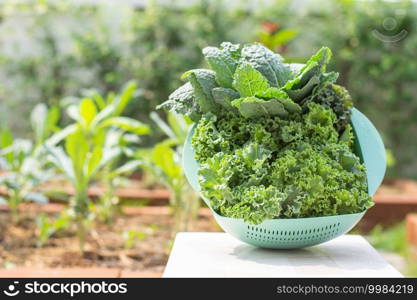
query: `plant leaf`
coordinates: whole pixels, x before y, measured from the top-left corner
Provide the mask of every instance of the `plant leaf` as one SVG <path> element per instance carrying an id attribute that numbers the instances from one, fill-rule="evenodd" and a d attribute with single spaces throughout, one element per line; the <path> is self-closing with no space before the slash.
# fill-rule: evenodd
<path id="1" fill-rule="evenodd" d="M 97 109 L 95 104 L 93 100 L 89 98 L 84 98 L 81 102 L 79 108 L 79 113 L 82 119 L 87 126 L 91 123 L 96 116 L 97 114 Z"/>
<path id="2" fill-rule="evenodd" d="M 321 76 L 325 71 L 327 65 L 331 57 L 331 50 L 326 47 L 322 47 L 316 54 L 312 56 L 309 60 L 299 71 L 294 78 L 288 81 L 283 88 L 292 99 L 297 102 L 301 102 L 303 98 L 307 97 L 313 90 L 321 81 L 324 77 Z"/>
<path id="3" fill-rule="evenodd" d="M 158 109 L 165 109 L 171 111 L 175 113 L 184 115 L 188 116 L 191 120 L 196 121 L 200 120 L 201 115 L 200 108 L 194 97 L 194 90 L 190 82 L 187 82 L 169 95 L 168 100 L 161 104 L 156 107 Z"/>
<path id="4" fill-rule="evenodd" d="M 261 73 L 268 81 L 272 87 L 282 87 L 288 80 L 291 76 L 291 70 L 287 65 L 283 63 L 283 59 L 280 55 L 273 52 L 267 48 L 260 44 L 256 43 L 244 46 L 241 52 L 242 60 L 248 63 L 255 69 Z"/>
<path id="5" fill-rule="evenodd" d="M 62 148 L 47 146 L 49 145 L 45 145 L 46 152 L 49 154 L 48 158 L 56 167 L 65 173 L 67 177 L 71 180 L 74 185 L 75 183 L 75 178 L 74 169 L 70 158 L 65 153 Z"/>
<path id="6" fill-rule="evenodd" d="M 187 72 L 182 75 L 182 79 L 188 79 L 191 84 L 193 88 L 194 94 L 195 99 L 199 106 L 202 112 L 206 113 L 209 112 L 217 112 L 218 107 L 214 101 L 211 91 L 213 88 L 217 86 L 215 78 L 215 74 L 212 70 L 202 69 L 195 69 Z"/>
<path id="7" fill-rule="evenodd" d="M 48 112 L 47 106 L 43 103 L 40 103 L 35 106 L 31 112 L 30 117 L 31 126 L 35 134 L 35 137 L 36 141 L 42 141 L 45 135 L 46 128 L 46 124 Z"/>
<path id="8" fill-rule="evenodd" d="M 131 160 L 116 169 L 112 172 L 111 171 L 111 176 L 114 177 L 130 174 L 136 170 L 141 164 L 142 166 L 142 161 L 138 160 Z"/>
<path id="9" fill-rule="evenodd" d="M 51 147 L 56 146 L 70 134 L 77 130 L 78 128 L 77 124 L 72 124 L 59 131 L 53 135 L 45 141 L 45 144 Z"/>
<path id="10" fill-rule="evenodd" d="M 267 80 L 260 72 L 254 69 L 250 64 L 244 63 L 238 66 L 234 75 L 233 87 L 238 91 L 241 97 L 250 97 L 255 96 L 264 92 L 271 87 L 270 86 Z"/>
<path id="11" fill-rule="evenodd" d="M 232 89 L 220 87 L 217 87 L 212 90 L 212 94 L 215 102 L 228 110 L 233 111 L 237 111 L 236 108 L 231 105 L 231 102 L 236 99 L 240 97 L 238 92 Z"/>
<path id="12" fill-rule="evenodd" d="M 103 151 L 101 148 L 97 147 L 95 147 L 93 151 L 92 151 L 88 161 L 87 172 L 87 178 L 91 178 L 91 176 L 95 173 L 101 162 L 103 155 Z"/>
<path id="13" fill-rule="evenodd" d="M 137 120 L 126 117 L 112 117 L 102 122 L 100 126 L 100 128 L 110 127 L 111 126 L 115 127 L 140 135 L 148 134 L 150 131 L 150 127 L 147 125 Z"/>
<path id="14" fill-rule="evenodd" d="M 226 42 L 222 43 L 220 48 L 214 47 L 207 47 L 203 49 L 203 54 L 211 68 L 215 71 L 216 75 L 216 81 L 221 87 L 228 88 L 232 88 L 233 76 L 235 71 L 238 64 L 240 46 Z"/>
<path id="15" fill-rule="evenodd" d="M 137 91 L 137 84 L 132 81 L 127 83 L 120 97 L 118 97 L 115 101 L 115 109 L 114 114 L 117 116 L 121 115 L 124 110 L 133 98 L 134 93 Z"/>
<path id="16" fill-rule="evenodd" d="M 65 141 L 65 148 L 68 155 L 71 160 L 73 167 L 75 175 L 80 179 L 84 177 L 83 170 L 87 159 L 87 155 L 89 151 L 89 147 L 88 142 L 83 134 L 80 129 L 68 135 Z"/>
<path id="17" fill-rule="evenodd" d="M 7 128 L 3 128 L 0 132 L 0 143 L 1 151 L 4 152 L 2 151 L 6 148 L 8 148 L 13 145 L 13 137 L 10 130 Z M 9 153 L 4 153 L 6 154 L 1 153 L 2 156 L 4 156 L 8 164 L 13 164 L 14 154 L 13 152 L 7 152 Z"/>
<path id="18" fill-rule="evenodd" d="M 265 100 L 254 97 L 246 97 L 244 98 L 240 98 L 233 101 L 232 105 L 238 108 L 240 114 L 246 118 L 253 118 L 265 116 L 275 116 L 286 117 L 288 114 L 284 106 L 279 99 L 275 99 Z"/>

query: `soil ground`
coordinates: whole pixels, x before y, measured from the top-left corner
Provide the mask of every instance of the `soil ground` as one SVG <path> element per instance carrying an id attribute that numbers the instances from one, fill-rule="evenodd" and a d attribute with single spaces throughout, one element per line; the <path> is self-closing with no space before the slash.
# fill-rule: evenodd
<path id="1" fill-rule="evenodd" d="M 154 215 L 122 216 L 116 217 L 112 225 L 98 224 L 89 233 L 84 255 L 80 255 L 76 234 L 70 230 L 53 235 L 43 247 L 37 247 L 37 229 L 35 221 L 36 216 L 30 215 L 23 216 L 17 225 L 12 225 L 9 215 L 5 212 L 0 212 L 0 268 L 14 268 L 18 267 L 39 269 L 44 268 L 97 267 L 121 268 L 125 270 L 161 273 L 164 269 L 172 243 L 173 217 L 168 215 Z M 200 216 L 192 226 L 191 231 L 220 231 L 212 217 Z M 123 232 L 133 230 L 146 233 L 146 238 L 136 242 L 132 248 L 126 250 Z"/>

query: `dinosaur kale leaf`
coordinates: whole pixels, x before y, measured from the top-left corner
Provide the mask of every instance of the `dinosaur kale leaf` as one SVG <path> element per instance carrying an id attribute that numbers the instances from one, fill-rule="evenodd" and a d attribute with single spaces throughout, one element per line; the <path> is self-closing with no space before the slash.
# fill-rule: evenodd
<path id="1" fill-rule="evenodd" d="M 194 92 L 195 101 L 199 106 L 202 113 L 215 112 L 219 109 L 215 102 L 211 90 L 217 86 L 215 79 L 215 74 L 212 70 L 202 69 L 195 69 L 186 72 L 182 75 L 182 79 L 187 79 L 191 84 L 193 88 Z"/>
<path id="2" fill-rule="evenodd" d="M 329 48 L 323 47 L 314 55 L 309 59 L 305 66 L 300 69 L 293 79 L 287 81 L 283 88 L 292 99 L 297 102 L 301 102 L 301 100 L 309 95 L 317 85 L 319 85 L 325 77 L 322 76 L 331 57 L 331 52 Z"/>
<path id="3" fill-rule="evenodd" d="M 212 89 L 212 94 L 215 102 L 224 108 L 231 111 L 237 112 L 236 108 L 232 106 L 232 101 L 240 97 L 239 93 L 234 90 L 229 88 L 217 87 Z"/>
<path id="4" fill-rule="evenodd" d="M 252 97 L 239 98 L 233 101 L 232 105 L 239 109 L 240 114 L 246 118 L 254 118 L 262 116 L 275 116 L 284 117 L 288 116 L 288 112 L 285 110 L 284 106 L 279 99 L 275 99 L 265 100 L 257 98 L 252 96 Z"/>
<path id="5" fill-rule="evenodd" d="M 283 59 L 280 55 L 273 52 L 259 43 L 245 45 L 242 49 L 241 54 L 241 59 L 251 65 L 255 69 L 261 73 L 268 81 L 271 86 L 276 87 L 282 87 L 290 78 L 292 73 L 290 68 L 283 62 Z"/>
<path id="6" fill-rule="evenodd" d="M 200 107 L 196 102 L 194 96 L 194 91 L 191 83 L 187 82 L 179 88 L 170 94 L 167 101 L 158 106 L 157 105 L 157 109 L 164 109 L 175 112 L 175 113 L 185 115 L 189 117 L 193 121 L 198 121 L 201 116 Z"/>
<path id="7" fill-rule="evenodd" d="M 232 88 L 233 77 L 234 73 L 239 62 L 240 54 L 240 46 L 227 42 L 221 44 L 220 48 L 214 47 L 207 47 L 203 49 L 203 54 L 211 69 L 215 71 L 216 75 L 215 75 L 217 83 L 222 87 L 227 88 Z"/>

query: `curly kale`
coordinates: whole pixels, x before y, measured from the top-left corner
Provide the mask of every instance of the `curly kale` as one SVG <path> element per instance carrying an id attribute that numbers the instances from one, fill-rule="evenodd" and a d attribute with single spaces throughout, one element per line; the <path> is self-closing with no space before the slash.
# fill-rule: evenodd
<path id="1" fill-rule="evenodd" d="M 355 213 L 365 210 L 372 205 L 371 199 L 367 192 L 366 175 L 358 157 L 352 153 L 353 136 L 350 125 L 346 125 L 346 133 L 342 140 L 334 127 L 336 116 L 331 110 L 313 102 L 309 105 L 309 113 L 287 120 L 278 117 L 253 119 L 249 123 L 244 117 L 226 112 L 225 116 L 204 115 L 197 126 L 191 143 L 196 152 L 196 159 L 200 164 L 199 179 L 203 196 L 209 200 L 213 208 L 224 216 L 244 219 L 249 222 L 257 224 L 266 219 L 311 217 Z"/>

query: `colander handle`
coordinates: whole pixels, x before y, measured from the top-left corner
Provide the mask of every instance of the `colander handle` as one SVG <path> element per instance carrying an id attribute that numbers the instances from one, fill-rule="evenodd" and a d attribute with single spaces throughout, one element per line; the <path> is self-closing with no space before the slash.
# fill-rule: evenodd
<path id="1" fill-rule="evenodd" d="M 376 129 L 369 119 L 357 109 L 353 108 L 352 110 L 351 121 L 355 136 L 355 150 L 357 154 L 359 154 L 367 170 L 368 192 L 370 196 L 373 196 L 380 185 L 384 177 L 386 169 L 386 154 L 384 145 L 381 137 Z"/>

